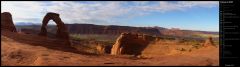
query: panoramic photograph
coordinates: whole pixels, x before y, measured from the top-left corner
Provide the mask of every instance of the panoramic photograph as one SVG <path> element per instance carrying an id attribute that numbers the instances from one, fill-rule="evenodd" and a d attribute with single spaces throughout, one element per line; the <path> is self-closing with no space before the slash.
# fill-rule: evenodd
<path id="1" fill-rule="evenodd" d="M 1 1 L 1 66 L 219 66 L 219 1 Z"/>

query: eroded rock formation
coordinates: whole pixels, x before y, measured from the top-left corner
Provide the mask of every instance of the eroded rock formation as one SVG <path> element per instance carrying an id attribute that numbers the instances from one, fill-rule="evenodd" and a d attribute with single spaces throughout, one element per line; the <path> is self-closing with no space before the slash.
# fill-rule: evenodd
<path id="1" fill-rule="evenodd" d="M 210 38 L 206 39 L 204 44 L 202 45 L 205 47 L 210 46 L 214 46 L 214 43 L 212 37 L 208 37 Z"/>
<path id="2" fill-rule="evenodd" d="M 153 41 L 158 40 L 158 38 L 156 37 L 151 36 L 143 34 L 126 33 L 122 33 L 117 39 L 111 50 L 111 54 L 114 55 L 128 54 L 133 55 L 140 55 L 144 48 L 146 48 L 149 43 Z"/>
<path id="3" fill-rule="evenodd" d="M 15 25 L 13 23 L 12 17 L 11 13 L 7 12 L 3 12 L 2 14 L 1 12 L 1 30 L 8 30 L 13 32 L 17 32 Z"/>
<path id="4" fill-rule="evenodd" d="M 60 19 L 59 14 L 50 12 L 46 14 L 42 22 L 41 33 L 40 31 L 39 35 L 46 36 L 47 36 L 47 31 L 46 27 L 49 21 L 49 20 L 53 20 L 57 25 L 57 28 L 56 37 L 63 39 L 67 41 L 69 41 L 69 36 L 67 28 L 64 24 L 64 22 L 62 22 L 61 17 Z M 70 45 L 70 42 L 69 43 Z"/>
<path id="5" fill-rule="evenodd" d="M 105 52 L 105 46 L 103 45 L 97 45 L 96 48 L 98 52 L 98 54 L 104 54 Z"/>

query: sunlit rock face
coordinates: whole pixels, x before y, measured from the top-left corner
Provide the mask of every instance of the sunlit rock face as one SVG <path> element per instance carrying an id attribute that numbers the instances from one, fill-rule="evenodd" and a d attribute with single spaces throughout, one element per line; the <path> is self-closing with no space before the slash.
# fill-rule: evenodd
<path id="1" fill-rule="evenodd" d="M 111 55 L 119 55 L 123 54 L 136 55 L 140 55 L 144 48 L 146 48 L 149 43 L 158 39 L 159 38 L 148 35 L 142 34 L 126 33 L 122 33 L 117 39 L 111 50 Z"/>

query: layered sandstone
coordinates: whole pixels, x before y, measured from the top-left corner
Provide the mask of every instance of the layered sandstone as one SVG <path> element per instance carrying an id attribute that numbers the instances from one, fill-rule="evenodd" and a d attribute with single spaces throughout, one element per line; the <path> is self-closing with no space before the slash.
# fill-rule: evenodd
<path id="1" fill-rule="evenodd" d="M 47 36 L 47 31 L 46 27 L 49 21 L 49 20 L 53 20 L 57 25 L 57 28 L 56 37 L 58 37 L 65 40 L 65 42 L 66 40 L 68 44 L 70 44 L 68 31 L 67 28 L 64 23 L 59 16 L 59 14 L 50 12 L 46 14 L 42 22 L 41 33 L 40 31 L 39 35 L 46 36 Z"/>
<path id="2" fill-rule="evenodd" d="M 117 39 L 111 50 L 111 54 L 114 55 L 128 54 L 133 55 L 140 55 L 144 48 L 148 46 L 149 42 L 150 44 L 151 42 L 159 39 L 160 38 L 144 34 L 127 33 L 122 33 Z"/>

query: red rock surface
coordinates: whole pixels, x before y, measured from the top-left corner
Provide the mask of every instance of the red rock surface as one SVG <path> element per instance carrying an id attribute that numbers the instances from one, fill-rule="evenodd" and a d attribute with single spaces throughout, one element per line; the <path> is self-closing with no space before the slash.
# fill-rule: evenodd
<path id="1" fill-rule="evenodd" d="M 11 13 L 7 12 L 3 12 L 2 14 L 1 12 L 1 30 L 8 30 L 13 32 L 17 32 L 16 29 L 16 27 L 15 27 L 13 22 Z"/>
<path id="2" fill-rule="evenodd" d="M 126 33 L 122 33 L 117 39 L 115 43 L 112 48 L 111 53 L 112 55 L 116 55 L 127 54 L 140 55 L 142 50 L 151 42 L 156 40 L 157 39 L 159 38 L 148 35 L 142 34 Z"/>
<path id="3" fill-rule="evenodd" d="M 208 37 L 210 38 L 206 39 L 204 44 L 203 45 L 204 47 L 209 46 L 214 46 L 214 43 L 212 37 Z"/>
<path id="4" fill-rule="evenodd" d="M 46 36 L 47 36 L 47 31 L 46 27 L 49 21 L 49 20 L 53 20 L 57 25 L 57 31 L 56 36 L 65 40 L 65 42 L 66 40 L 68 44 L 70 44 L 68 31 L 67 28 L 64 23 L 59 16 L 59 14 L 50 12 L 46 14 L 44 18 L 42 23 L 41 32 L 40 31 L 39 35 Z"/>

